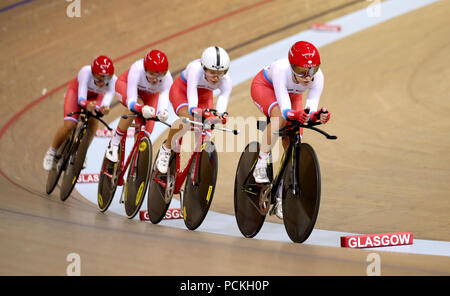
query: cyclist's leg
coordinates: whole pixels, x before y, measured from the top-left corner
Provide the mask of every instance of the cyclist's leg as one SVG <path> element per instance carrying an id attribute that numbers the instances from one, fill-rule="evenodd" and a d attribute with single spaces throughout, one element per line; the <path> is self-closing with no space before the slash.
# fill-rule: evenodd
<path id="1" fill-rule="evenodd" d="M 128 109 L 127 100 L 127 86 L 128 70 L 121 75 L 119 77 L 115 85 L 116 92 L 122 105 L 126 108 L 122 115 L 131 115 L 135 113 Z M 129 127 L 133 121 L 133 117 L 126 119 L 121 117 L 119 121 L 118 125 L 113 135 L 112 144 L 118 146 L 123 135 L 126 134 Z"/>
<path id="2" fill-rule="evenodd" d="M 291 92 L 290 97 L 292 109 L 296 110 L 300 110 L 304 109 L 302 101 L 302 94 L 292 94 Z M 300 128 L 300 133 L 302 137 L 303 134 L 303 128 Z"/>
<path id="3" fill-rule="evenodd" d="M 178 119 L 173 123 L 166 141 L 163 145 L 163 146 L 169 150 L 170 150 L 177 145 L 178 141 L 188 130 L 188 126 L 186 126 L 182 123 L 181 119 Z M 193 116 L 190 114 L 187 106 L 182 106 L 184 107 L 179 108 L 177 114 L 180 118 L 181 118 L 185 117 L 191 119 L 189 120 L 194 120 Z"/>
<path id="4" fill-rule="evenodd" d="M 251 93 L 252 99 L 255 104 L 263 114 L 271 119 L 263 133 L 262 141 L 258 161 L 255 167 L 254 176 L 257 183 L 265 183 L 269 181 L 266 172 L 267 164 L 272 148 L 276 144 L 277 136 L 273 133 L 284 126 L 286 122 L 282 115 L 280 107 L 279 108 L 273 86 L 264 76 L 263 71 L 260 71 L 253 81 L 251 88 Z"/>
<path id="5" fill-rule="evenodd" d="M 113 133 L 113 137 L 116 137 L 116 141 L 115 144 L 118 145 L 123 135 L 127 133 L 128 129 L 131 125 L 134 119 L 133 117 L 132 117 L 125 119 L 121 117 L 120 118 L 120 119 L 117 127 L 114 134 Z M 135 113 L 128 109 L 125 109 L 122 114 L 123 115 L 131 115 Z"/>
<path id="6" fill-rule="evenodd" d="M 283 219 L 282 202 L 282 197 L 283 181 L 282 179 L 276 194 L 276 202 L 271 212 L 272 214 L 275 213 L 275 214 L 279 219 Z M 296 110 L 300 110 L 303 108 L 302 101 L 302 94 L 289 94 L 290 96 L 292 109 Z M 286 138 L 282 138 L 282 144 L 285 152 L 289 145 L 289 138 L 285 137 Z M 275 112 L 278 114 L 278 112 L 281 112 L 279 107 Z M 300 132 L 304 131 L 301 128 Z M 282 126 L 278 127 L 281 128 Z"/>
<path id="7" fill-rule="evenodd" d="M 171 87 L 169 95 L 170 100 L 176 114 L 181 118 L 185 117 L 191 120 L 194 120 L 193 116 L 190 113 L 188 108 L 187 91 L 187 86 L 185 82 L 181 79 L 180 75 L 174 82 Z M 177 142 L 176 142 L 188 129 L 183 129 L 183 125 L 181 119 L 177 119 L 172 125 L 165 143 L 162 147 L 169 149 L 169 150 L 173 148 Z"/>
<path id="8" fill-rule="evenodd" d="M 46 154 L 44 158 L 43 166 L 45 170 L 51 170 L 53 164 L 53 160 L 56 152 L 66 138 L 70 136 L 71 132 L 76 128 L 78 121 L 78 115 L 72 115 L 71 117 L 65 116 L 69 113 L 77 111 L 80 111 L 77 100 L 78 92 L 78 83 L 75 78 L 71 83 L 66 93 L 64 108 L 64 121 L 63 125 L 59 127 Z"/>
<path id="9" fill-rule="evenodd" d="M 190 125 L 184 125 L 181 120 L 184 116 L 192 120 L 195 118 L 189 113 L 188 106 L 183 106 L 180 108 L 175 108 L 178 109 L 177 115 L 181 118 L 176 120 L 171 126 L 168 136 L 165 142 L 161 146 L 156 162 L 158 170 L 162 173 L 166 173 L 168 169 L 170 158 L 171 153 L 173 148 L 177 152 L 179 152 L 178 142 L 183 135 L 190 129 Z"/>
<path id="10" fill-rule="evenodd" d="M 50 148 L 52 148 L 56 151 L 64 141 L 67 137 L 69 137 L 72 131 L 76 128 L 77 124 L 77 122 L 70 120 L 64 120 L 64 124 L 58 128 L 58 129 L 55 135 Z"/>
<path id="11" fill-rule="evenodd" d="M 173 146 L 176 146 L 180 138 L 190 129 L 189 125 L 186 126 L 182 124 L 181 120 L 176 120 L 172 126 L 168 138 L 165 144 L 165 148 L 172 149 Z M 213 99 L 213 92 L 210 90 L 200 88 L 197 90 L 198 94 L 198 107 L 203 109 L 210 108 L 214 108 Z M 194 117 L 189 112 L 187 104 L 185 106 L 183 102 L 187 102 L 187 98 L 186 101 L 182 100 L 178 101 L 177 115 L 181 118 L 186 117 L 190 119 L 190 120 L 194 120 Z"/>
<path id="12" fill-rule="evenodd" d="M 98 128 L 98 121 L 96 119 L 92 118 L 90 118 L 88 123 L 89 137 L 89 145 L 90 145 L 95 135 L 96 131 Z"/>
<path id="13" fill-rule="evenodd" d="M 53 166 L 53 162 L 56 152 L 63 142 L 71 135 L 72 131 L 76 128 L 78 121 L 78 114 L 69 117 L 67 114 L 73 112 L 80 111 L 78 104 L 78 83 L 76 78 L 70 84 L 66 93 L 64 107 L 64 121 L 63 125 L 59 127 L 52 141 L 52 143 L 45 155 L 43 163 L 44 170 L 51 170 Z"/>
<path id="14" fill-rule="evenodd" d="M 90 145 L 96 133 L 96 131 L 98 127 L 98 122 L 96 119 L 92 118 L 90 118 L 88 123 L 89 135 L 89 145 Z M 100 94 L 89 100 L 95 100 L 96 102 L 96 106 L 100 107 L 102 105 L 103 97 L 104 99 L 104 94 Z"/>
<path id="15" fill-rule="evenodd" d="M 44 158 L 43 163 L 44 170 L 48 171 L 52 169 L 53 165 L 54 158 L 58 149 L 67 137 L 69 137 L 72 131 L 76 128 L 77 125 L 78 124 L 70 120 L 65 120 L 63 125 L 58 129 L 55 135 L 51 145 L 47 151 Z"/>
<path id="16" fill-rule="evenodd" d="M 158 103 L 159 99 L 159 92 L 155 93 L 143 92 L 139 92 L 139 97 L 142 98 L 143 105 L 146 105 L 154 108 L 157 114 Z M 147 122 L 146 120 L 146 132 L 148 137 L 150 138 L 150 136 L 153 130 L 155 123 L 156 122 L 152 120 L 148 120 Z"/>
<path id="17" fill-rule="evenodd" d="M 78 83 L 76 78 L 70 85 L 66 93 L 65 101 L 64 106 L 64 124 L 57 131 L 52 143 L 51 147 L 56 150 L 58 149 L 63 142 L 77 126 L 79 114 L 68 116 L 66 115 L 72 112 L 77 112 L 81 111 L 78 105 Z"/>
<path id="18" fill-rule="evenodd" d="M 274 133 L 286 125 L 286 120 L 283 118 L 281 110 L 277 104 L 272 109 L 268 117 L 270 117 L 270 121 L 266 128 L 266 129 L 263 133 L 261 149 L 261 152 L 266 153 L 270 153 L 278 138 Z M 284 147 L 284 140 L 283 145 Z"/>
<path id="19" fill-rule="evenodd" d="M 267 143 L 271 148 L 275 144 L 277 139 L 276 138 L 274 143 L 272 143 L 272 139 L 273 135 L 272 131 L 276 131 L 281 128 L 285 126 L 287 122 L 283 117 L 280 109 L 277 104 L 272 110 L 270 115 L 271 121 L 266 129 L 272 130 L 267 135 L 268 139 Z M 300 110 L 303 108 L 302 101 L 302 94 L 289 94 L 290 96 L 292 109 L 296 110 Z M 289 138 L 282 138 L 282 145 L 285 151 L 289 144 Z M 303 129 L 300 130 L 302 135 Z M 264 151 L 267 149 L 261 149 Z M 274 124 L 270 123 L 274 122 Z"/>
<path id="20" fill-rule="evenodd" d="M 185 132 L 183 129 L 183 125 L 181 119 L 177 119 L 172 124 L 167 137 L 166 141 L 162 144 L 160 149 L 155 163 L 157 167 L 158 171 L 164 174 L 167 173 L 171 153 L 173 147 L 178 147 L 174 144 L 174 140 L 178 140 Z M 187 87 L 185 82 L 179 76 L 172 85 L 169 94 L 169 98 L 174 109 L 176 114 L 181 118 L 186 117 L 193 119 L 190 115 L 188 109 L 188 104 L 186 92 Z"/>
<path id="21" fill-rule="evenodd" d="M 133 121 L 133 117 L 126 119 L 120 117 L 118 125 L 114 131 L 109 144 L 106 151 L 106 156 L 110 161 L 114 162 L 118 161 L 118 148 L 121 141 L 123 137 L 127 132 L 129 127 Z M 121 103 L 125 108 L 122 115 L 130 115 L 134 113 L 127 108 L 127 84 L 128 70 L 118 77 L 115 85 L 116 93 Z"/>

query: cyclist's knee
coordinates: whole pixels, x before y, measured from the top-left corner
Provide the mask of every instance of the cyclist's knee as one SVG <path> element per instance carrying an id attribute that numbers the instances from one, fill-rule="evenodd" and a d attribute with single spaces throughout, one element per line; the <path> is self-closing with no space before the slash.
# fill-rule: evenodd
<path id="1" fill-rule="evenodd" d="M 290 143 L 290 141 L 288 137 L 283 137 L 282 140 L 282 145 L 284 150 L 288 150 L 287 149 Z"/>
<path id="2" fill-rule="evenodd" d="M 191 119 L 189 120 L 194 120 L 193 116 L 190 113 L 188 107 L 182 107 L 178 110 L 177 115 L 180 117 L 185 117 Z"/>
<path id="3" fill-rule="evenodd" d="M 176 132 L 182 129 L 183 129 L 183 124 L 181 119 L 180 118 L 176 120 L 171 124 L 171 132 Z"/>
<path id="4" fill-rule="evenodd" d="M 96 119 L 92 118 L 90 118 L 88 123 L 88 127 L 90 131 L 96 130 L 98 126 L 98 121 Z"/>
<path id="5" fill-rule="evenodd" d="M 70 132 L 72 131 L 76 128 L 77 124 L 77 122 L 70 120 L 66 120 L 64 121 L 64 125 L 63 127 L 66 132 Z"/>
<path id="6" fill-rule="evenodd" d="M 285 126 L 287 122 L 284 118 L 280 109 L 277 105 L 272 111 L 270 115 L 270 121 L 272 125 L 279 129 Z"/>

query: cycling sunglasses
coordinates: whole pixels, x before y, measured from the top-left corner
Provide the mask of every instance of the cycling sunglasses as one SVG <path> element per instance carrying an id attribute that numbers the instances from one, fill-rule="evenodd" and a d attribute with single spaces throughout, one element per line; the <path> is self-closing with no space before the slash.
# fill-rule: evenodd
<path id="1" fill-rule="evenodd" d="M 101 75 L 93 74 L 94 80 L 97 82 L 104 82 L 106 83 L 112 79 L 112 75 Z"/>
<path id="2" fill-rule="evenodd" d="M 295 76 L 300 77 L 304 77 L 308 76 L 312 77 L 316 74 L 319 69 L 320 65 L 315 67 L 301 67 L 294 65 L 292 67 L 292 71 Z"/>

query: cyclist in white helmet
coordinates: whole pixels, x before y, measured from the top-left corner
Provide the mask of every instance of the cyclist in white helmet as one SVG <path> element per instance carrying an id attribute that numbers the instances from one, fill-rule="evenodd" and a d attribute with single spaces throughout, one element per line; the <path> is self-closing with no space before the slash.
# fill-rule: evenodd
<path id="1" fill-rule="evenodd" d="M 180 117 L 185 117 L 194 120 L 194 115 L 200 117 L 205 116 L 204 109 L 216 109 L 219 115 L 218 118 L 208 118 L 208 120 L 225 123 L 227 114 L 226 111 L 232 87 L 232 82 L 230 77 L 227 73 L 230 63 L 230 59 L 227 53 L 223 48 L 216 46 L 211 46 L 204 50 L 201 58 L 190 62 L 184 70 L 171 86 L 169 97 L 176 114 Z M 163 174 L 167 172 L 172 148 L 175 144 L 174 137 L 177 134 L 175 141 L 185 133 L 180 119 L 173 123 L 167 139 L 161 148 L 156 161 L 157 169 Z M 213 91 L 217 89 L 221 91 L 215 107 L 213 101 Z"/>

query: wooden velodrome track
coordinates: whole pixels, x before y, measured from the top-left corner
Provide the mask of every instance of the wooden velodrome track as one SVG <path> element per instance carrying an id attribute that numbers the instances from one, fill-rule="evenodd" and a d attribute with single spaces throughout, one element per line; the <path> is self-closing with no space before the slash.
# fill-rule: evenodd
<path id="1" fill-rule="evenodd" d="M 216 44 L 228 49 L 232 59 L 308 28 L 311 22 L 324 22 L 368 6 L 368 1 L 267 0 L 193 1 L 81 1 L 81 18 L 66 17 L 67 1 L 31 1 L 0 13 L 0 79 L 1 83 L 0 138 L 0 275 L 65 275 L 67 266 L 66 256 L 70 253 L 80 253 L 82 275 L 366 275 L 368 250 L 353 250 L 231 237 L 171 228 L 130 220 L 112 213 L 103 214 L 76 192 L 65 202 L 59 201 L 58 190 L 50 196 L 45 195 L 46 175 L 42 168 L 42 160 L 56 129 L 62 122 L 64 95 L 67 84 L 83 65 L 89 64 L 96 55 L 106 54 L 115 59 L 116 73 L 120 74 L 153 47 L 167 52 L 172 73 L 180 71 L 189 61 L 199 57 L 205 47 Z M 343 39 L 320 49 L 325 80 L 325 88 L 320 104 L 328 107 L 333 114 L 327 130 L 338 135 L 340 139 L 332 143 L 306 131 L 307 141 L 313 144 L 319 156 L 323 181 L 322 203 L 316 228 L 359 233 L 373 233 L 411 231 L 415 238 L 450 241 L 449 191 L 450 163 L 449 113 L 450 39 L 450 1 L 440 1 Z M 382 257 L 382 275 L 450 275 L 450 258 L 446 257 L 378 252 Z M 219 179 L 211 210 L 233 214 L 233 186 L 235 169 L 240 152 L 227 154 L 227 161 L 219 154 Z M 250 80 L 233 89 L 228 112 L 235 116 L 261 116 L 249 97 Z M 123 110 L 119 105 L 113 108 L 108 120 L 116 119 Z M 0 6 L 5 7 L 19 1 L 3 0 Z M 155 141 L 154 150 L 159 147 L 161 141 Z"/>

